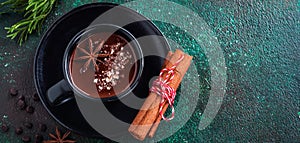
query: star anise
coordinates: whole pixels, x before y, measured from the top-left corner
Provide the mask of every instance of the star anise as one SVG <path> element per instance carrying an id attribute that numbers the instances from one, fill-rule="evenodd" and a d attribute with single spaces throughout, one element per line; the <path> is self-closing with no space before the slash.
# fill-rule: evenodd
<path id="1" fill-rule="evenodd" d="M 104 44 L 104 41 L 102 41 L 99 45 L 94 48 L 92 39 L 91 38 L 87 39 L 89 40 L 89 44 L 88 49 L 89 47 L 89 52 L 85 49 L 81 47 L 77 46 L 77 50 L 78 49 L 86 55 L 82 56 L 81 56 L 77 58 L 74 59 L 77 60 L 86 60 L 86 61 L 82 68 L 81 67 L 81 72 L 85 72 L 92 62 L 93 66 L 97 68 L 97 62 L 103 63 L 104 62 L 98 59 L 100 57 L 106 57 L 110 55 L 108 54 L 99 54 L 99 53 L 102 48 Z"/>
<path id="2" fill-rule="evenodd" d="M 50 133 L 49 136 L 53 139 L 51 140 L 45 141 L 42 143 L 74 143 L 77 141 L 69 140 L 65 139 L 68 137 L 71 132 L 70 131 L 66 132 L 62 137 L 61 134 L 57 127 L 56 126 L 56 130 L 55 133 L 56 131 L 56 136 Z"/>

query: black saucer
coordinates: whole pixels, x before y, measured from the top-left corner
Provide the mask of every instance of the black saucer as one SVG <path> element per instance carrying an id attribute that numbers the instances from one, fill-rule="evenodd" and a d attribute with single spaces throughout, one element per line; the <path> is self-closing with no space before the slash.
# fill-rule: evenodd
<path id="1" fill-rule="evenodd" d="M 62 70 L 64 52 L 69 42 L 78 32 L 92 24 L 111 23 L 119 25 L 120 19 L 131 19 L 137 22 L 122 26 L 137 38 L 149 35 L 158 35 L 147 40 L 147 42 L 141 42 L 142 52 L 149 56 L 144 57 L 144 67 L 141 80 L 139 84 L 134 91 L 135 95 L 144 98 L 148 95 L 149 87 L 148 87 L 150 79 L 154 76 L 158 75 L 164 60 L 165 56 L 169 50 L 168 45 L 162 34 L 154 24 L 141 15 L 130 9 L 115 4 L 105 3 L 92 3 L 74 9 L 57 20 L 48 30 L 44 35 L 36 52 L 34 67 L 34 75 L 35 85 L 41 100 L 44 106 L 54 119 L 62 125 L 72 131 L 85 136 L 94 137 L 102 137 L 102 135 L 95 131 L 87 122 L 80 112 L 74 99 L 59 106 L 51 106 L 46 97 L 47 90 L 52 86 L 64 78 Z M 134 118 L 138 111 L 138 110 L 128 107 L 119 101 L 105 103 L 105 105 L 114 116 L 121 120 L 130 124 Z M 97 17 L 115 7 L 120 13 L 121 17 L 115 17 L 111 19 L 105 19 L 94 21 Z M 123 127 L 118 129 L 115 135 L 120 136 L 127 133 L 127 127 Z M 141 106 L 143 102 L 142 101 L 135 103 L 137 106 Z M 130 101 L 130 97 L 126 97 L 124 100 Z M 118 22 L 114 21 L 119 18 Z"/>

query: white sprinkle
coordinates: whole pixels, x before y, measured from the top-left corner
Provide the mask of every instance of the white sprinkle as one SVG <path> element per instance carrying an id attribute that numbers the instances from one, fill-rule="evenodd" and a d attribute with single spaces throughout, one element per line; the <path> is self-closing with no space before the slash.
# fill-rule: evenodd
<path id="1" fill-rule="evenodd" d="M 107 76 L 109 77 L 113 74 L 111 72 L 107 72 Z"/>
<path id="2" fill-rule="evenodd" d="M 112 86 L 115 86 L 116 85 L 116 81 L 113 80 L 112 82 Z"/>
<path id="3" fill-rule="evenodd" d="M 110 54 L 113 54 L 114 53 L 114 49 L 112 49 Z"/>
<path id="4" fill-rule="evenodd" d="M 120 68 L 117 66 L 114 67 L 115 70 L 119 70 Z"/>
<path id="5" fill-rule="evenodd" d="M 106 82 L 110 82 L 111 80 L 111 78 L 106 78 Z"/>
<path id="6" fill-rule="evenodd" d="M 111 88 L 112 87 L 107 87 L 107 90 L 110 90 Z"/>
<path id="7" fill-rule="evenodd" d="M 97 83 L 98 79 L 94 79 L 94 81 L 92 82 Z"/>
<path id="8" fill-rule="evenodd" d="M 114 80 L 115 79 L 119 79 L 119 76 L 117 75 L 113 75 Z"/>

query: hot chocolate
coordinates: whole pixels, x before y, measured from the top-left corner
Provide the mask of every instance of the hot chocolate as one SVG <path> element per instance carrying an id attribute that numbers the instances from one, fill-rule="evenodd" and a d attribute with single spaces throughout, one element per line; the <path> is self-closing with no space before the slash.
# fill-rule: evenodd
<path id="1" fill-rule="evenodd" d="M 102 32 L 104 33 L 96 33 L 86 38 L 79 41 L 75 46 L 72 54 L 70 60 L 70 73 L 71 79 L 74 85 L 83 92 L 92 97 L 97 98 L 105 98 L 114 96 L 119 94 L 126 90 L 130 86 L 134 80 L 136 76 L 137 72 L 137 59 L 132 46 L 126 39 L 119 35 L 115 34 L 108 33 Z"/>

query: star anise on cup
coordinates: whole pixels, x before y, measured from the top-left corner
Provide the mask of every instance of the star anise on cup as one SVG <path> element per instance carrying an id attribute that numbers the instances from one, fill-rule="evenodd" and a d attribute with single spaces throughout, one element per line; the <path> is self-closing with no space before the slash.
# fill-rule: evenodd
<path id="1" fill-rule="evenodd" d="M 48 140 L 43 142 L 44 143 L 74 143 L 77 141 L 69 140 L 65 139 L 68 137 L 71 132 L 69 131 L 62 135 L 64 136 L 61 136 L 61 134 L 57 127 L 56 128 L 55 133 L 56 131 L 56 136 L 50 133 L 49 132 L 49 136 L 53 139 L 52 140 Z"/>
<path id="2" fill-rule="evenodd" d="M 98 59 L 100 57 L 107 57 L 110 55 L 108 54 L 99 54 L 104 44 L 104 41 L 102 41 L 99 45 L 94 48 L 92 39 L 90 37 L 89 40 L 89 45 L 88 47 L 89 51 L 79 46 L 77 46 L 77 50 L 78 48 L 82 53 L 86 54 L 84 56 L 80 56 L 77 58 L 74 59 L 77 60 L 84 60 L 85 62 L 82 68 L 81 67 L 81 72 L 84 73 L 88 68 L 91 64 L 96 68 L 97 68 L 97 62 L 103 63 L 104 62 Z"/>

